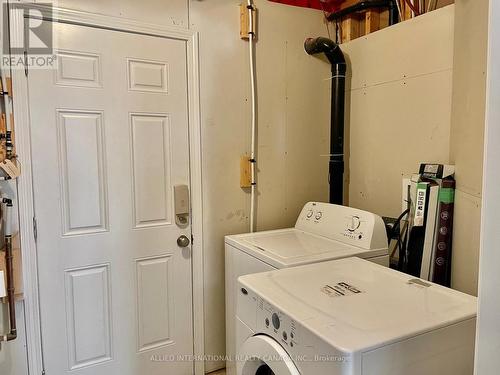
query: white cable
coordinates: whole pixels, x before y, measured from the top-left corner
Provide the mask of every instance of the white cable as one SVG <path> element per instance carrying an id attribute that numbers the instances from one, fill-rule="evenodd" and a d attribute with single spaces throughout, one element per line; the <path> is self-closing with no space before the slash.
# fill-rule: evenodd
<path id="1" fill-rule="evenodd" d="M 399 1 L 400 0 L 395 0 L 399 16 L 400 23 L 401 21 L 402 23 L 403 19 L 401 8 L 401 5 Z"/>
<path id="2" fill-rule="evenodd" d="M 249 16 L 249 29 L 248 33 L 249 41 L 249 54 L 250 68 L 251 90 L 251 153 L 250 157 L 251 161 L 251 191 L 250 214 L 250 232 L 254 232 L 255 228 L 255 217 L 256 183 L 255 175 L 256 167 L 255 155 L 256 141 L 256 98 L 255 75 L 254 50 L 254 35 L 253 31 L 254 27 L 253 12 L 253 0 L 247 0 L 247 5 Z"/>

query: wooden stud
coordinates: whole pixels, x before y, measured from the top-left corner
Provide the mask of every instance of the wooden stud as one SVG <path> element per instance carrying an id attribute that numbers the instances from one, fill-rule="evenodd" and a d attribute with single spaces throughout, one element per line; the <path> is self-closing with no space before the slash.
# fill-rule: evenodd
<path id="1" fill-rule="evenodd" d="M 347 17 L 341 21 L 341 37 L 342 43 L 344 43 L 352 40 L 358 37 L 359 35 L 359 21 L 355 15 L 350 15 L 352 16 Z"/>
<path id="2" fill-rule="evenodd" d="M 243 188 L 248 188 L 252 186 L 251 173 L 251 165 L 250 158 L 245 155 L 240 157 L 240 187 Z"/>
<path id="3" fill-rule="evenodd" d="M 243 3 L 241 4 L 240 5 L 240 38 L 243 39 L 247 40 L 248 38 L 248 31 L 249 25 L 248 10 L 245 4 Z"/>
<path id="4" fill-rule="evenodd" d="M 6 116 L 5 113 L 2 113 L 0 120 L 0 134 L 4 134 L 5 136 L 7 129 L 6 120 Z"/>
<path id="5" fill-rule="evenodd" d="M 380 28 L 380 11 L 373 9 L 369 10 L 365 13 L 365 35 L 366 35 L 379 30 Z"/>
<path id="6" fill-rule="evenodd" d="M 246 4 L 242 3 L 241 5 L 240 3 L 240 38 L 246 40 L 248 40 L 248 33 L 250 20 L 249 19 L 249 14 L 248 9 Z M 254 36 L 255 38 L 256 26 L 256 12 L 255 7 L 252 12 L 253 26 L 252 31 L 254 32 Z"/>
<path id="7" fill-rule="evenodd" d="M 379 30 L 385 28 L 389 26 L 389 9 L 388 11 L 387 9 L 380 12 L 380 25 Z"/>
<path id="8" fill-rule="evenodd" d="M 411 19 L 413 14 L 413 13 L 410 7 L 406 2 L 407 1 L 403 0 L 404 6 L 405 4 L 404 19 L 406 20 Z"/>
<path id="9" fill-rule="evenodd" d="M 11 98 L 13 96 L 12 83 L 12 79 L 10 77 L 6 77 L 6 91 Z"/>
<path id="10" fill-rule="evenodd" d="M 357 37 L 361 37 L 365 35 L 366 33 L 366 21 L 364 16 L 360 16 L 356 18 L 358 22 L 358 32 Z"/>

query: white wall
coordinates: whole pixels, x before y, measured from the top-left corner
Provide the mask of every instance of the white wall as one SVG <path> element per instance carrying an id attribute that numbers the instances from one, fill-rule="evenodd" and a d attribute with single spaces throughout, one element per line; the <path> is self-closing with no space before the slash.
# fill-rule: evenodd
<path id="1" fill-rule="evenodd" d="M 449 158 L 453 57 L 453 33 L 454 11 L 453 5 L 382 30 L 342 45 L 342 49 L 348 57 L 350 86 L 347 91 L 347 105 L 349 117 L 345 122 L 348 134 L 349 172 L 349 205 L 386 216 L 398 216 L 401 212 L 402 178 L 418 171 L 419 162 L 426 161 L 446 163 Z"/>
<path id="2" fill-rule="evenodd" d="M 22 301 L 16 302 L 16 318 L 18 333 L 18 338 L 14 341 L 6 343 L 5 342 L 1 343 L 0 358 L 0 374 L 5 375 L 28 375 L 27 355 L 26 348 L 24 314 L 24 305 Z M 7 316 L 3 317 L 0 312 L 0 319 L 7 319 L 8 322 Z M 0 326 L 2 326 L 1 322 Z"/>
<path id="3" fill-rule="evenodd" d="M 452 286 L 456 289 L 472 294 L 477 294 L 477 288 L 482 194 L 483 133 L 484 133 L 488 24 L 488 0 L 456 0 L 455 9 L 455 25 L 453 96 L 450 149 L 450 162 L 456 165 L 456 173 L 457 187 L 455 203 L 452 272 Z"/>
<path id="4" fill-rule="evenodd" d="M 498 268 L 500 261 L 500 253 L 497 248 L 500 241 L 500 191 L 498 187 L 500 183 L 500 170 L 497 165 L 500 158 L 500 129 L 498 125 L 500 121 L 500 74 L 498 67 L 500 63 L 500 26 L 497 21 L 500 16 L 500 4 L 492 0 L 489 5 L 489 27 L 487 83 L 487 92 L 484 168 L 482 204 L 481 247 L 479 286 L 479 310 L 476 349 L 476 375 L 496 374 L 500 365 L 500 313 L 500 274 Z"/>
<path id="5" fill-rule="evenodd" d="M 419 161 L 448 162 L 456 166 L 457 187 L 455 201 L 452 271 L 452 287 L 470 294 L 477 294 L 481 210 L 482 168 L 484 119 L 488 1 L 456 0 L 456 4 L 342 45 L 351 60 L 352 74 L 350 112 L 350 205 L 393 217 L 401 211 L 401 177 L 416 172 Z"/>
<path id="6" fill-rule="evenodd" d="M 149 23 L 185 28 L 189 28 L 189 0 L 147 0 L 143 1 L 129 0 L 54 0 L 58 7 L 79 10 L 94 13 L 126 18 Z M 48 2 L 43 0 L 35 0 L 35 2 Z"/>
<path id="7" fill-rule="evenodd" d="M 256 49 L 259 129 L 258 142 L 258 230 L 293 225 L 301 206 L 308 200 L 328 200 L 327 159 L 319 155 L 328 153 L 329 143 L 329 65 L 322 60 L 308 56 L 303 51 L 304 37 L 322 35 L 326 32 L 320 12 L 277 4 L 263 0 L 255 2 L 259 10 L 258 37 Z M 248 231 L 249 193 L 239 188 L 239 156 L 249 151 L 250 134 L 248 44 L 239 39 L 239 1 L 214 0 L 191 3 L 191 26 L 200 33 L 201 84 L 202 106 L 204 195 L 206 352 L 210 354 L 224 354 L 224 235 Z M 211 370 L 224 365 L 219 362 L 209 362 L 207 368 Z"/>
<path id="8" fill-rule="evenodd" d="M 452 270 L 452 287 L 470 294 L 477 294 L 481 209 L 481 192 L 484 116 L 488 1 L 457 0 L 455 4 L 343 45 L 351 61 L 352 71 L 350 114 L 350 205 L 393 217 L 401 211 L 401 177 L 416 172 L 419 161 L 446 162 L 456 165 L 456 186 Z"/>

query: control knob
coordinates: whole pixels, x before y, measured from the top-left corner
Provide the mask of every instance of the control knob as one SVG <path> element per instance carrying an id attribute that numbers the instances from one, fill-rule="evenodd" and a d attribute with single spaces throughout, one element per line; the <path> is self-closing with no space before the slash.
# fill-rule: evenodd
<path id="1" fill-rule="evenodd" d="M 351 221 L 348 226 L 348 231 L 353 232 L 357 230 L 360 227 L 361 223 L 360 218 L 357 216 L 352 216 L 351 219 Z"/>
<path id="2" fill-rule="evenodd" d="M 280 327 L 280 321 L 279 316 L 275 313 L 273 313 L 272 316 L 272 322 L 273 326 L 277 331 Z"/>

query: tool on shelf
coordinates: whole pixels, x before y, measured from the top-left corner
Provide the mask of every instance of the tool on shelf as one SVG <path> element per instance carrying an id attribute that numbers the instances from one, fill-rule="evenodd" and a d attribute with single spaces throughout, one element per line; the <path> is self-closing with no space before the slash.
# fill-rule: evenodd
<path id="1" fill-rule="evenodd" d="M 4 304 L 3 310 L 8 318 L 5 321 L 4 327 L 0 333 L 0 343 L 15 340 L 17 336 L 15 295 L 16 291 L 14 276 L 14 260 L 13 237 L 14 233 L 13 220 L 13 214 L 15 194 L 11 183 L 20 175 L 20 171 L 15 150 L 14 123 L 14 117 L 12 108 L 13 92 L 13 87 L 11 78 L 5 76 L 5 72 L 0 70 L 0 182 L 0 199 L 2 230 L 1 236 L 3 236 L 4 241 L 0 250 L 0 254 L 4 259 L 4 267 L 0 275 L 2 279 L 0 283 L 3 287 L 4 293 L 0 294 L 0 303 Z"/>

